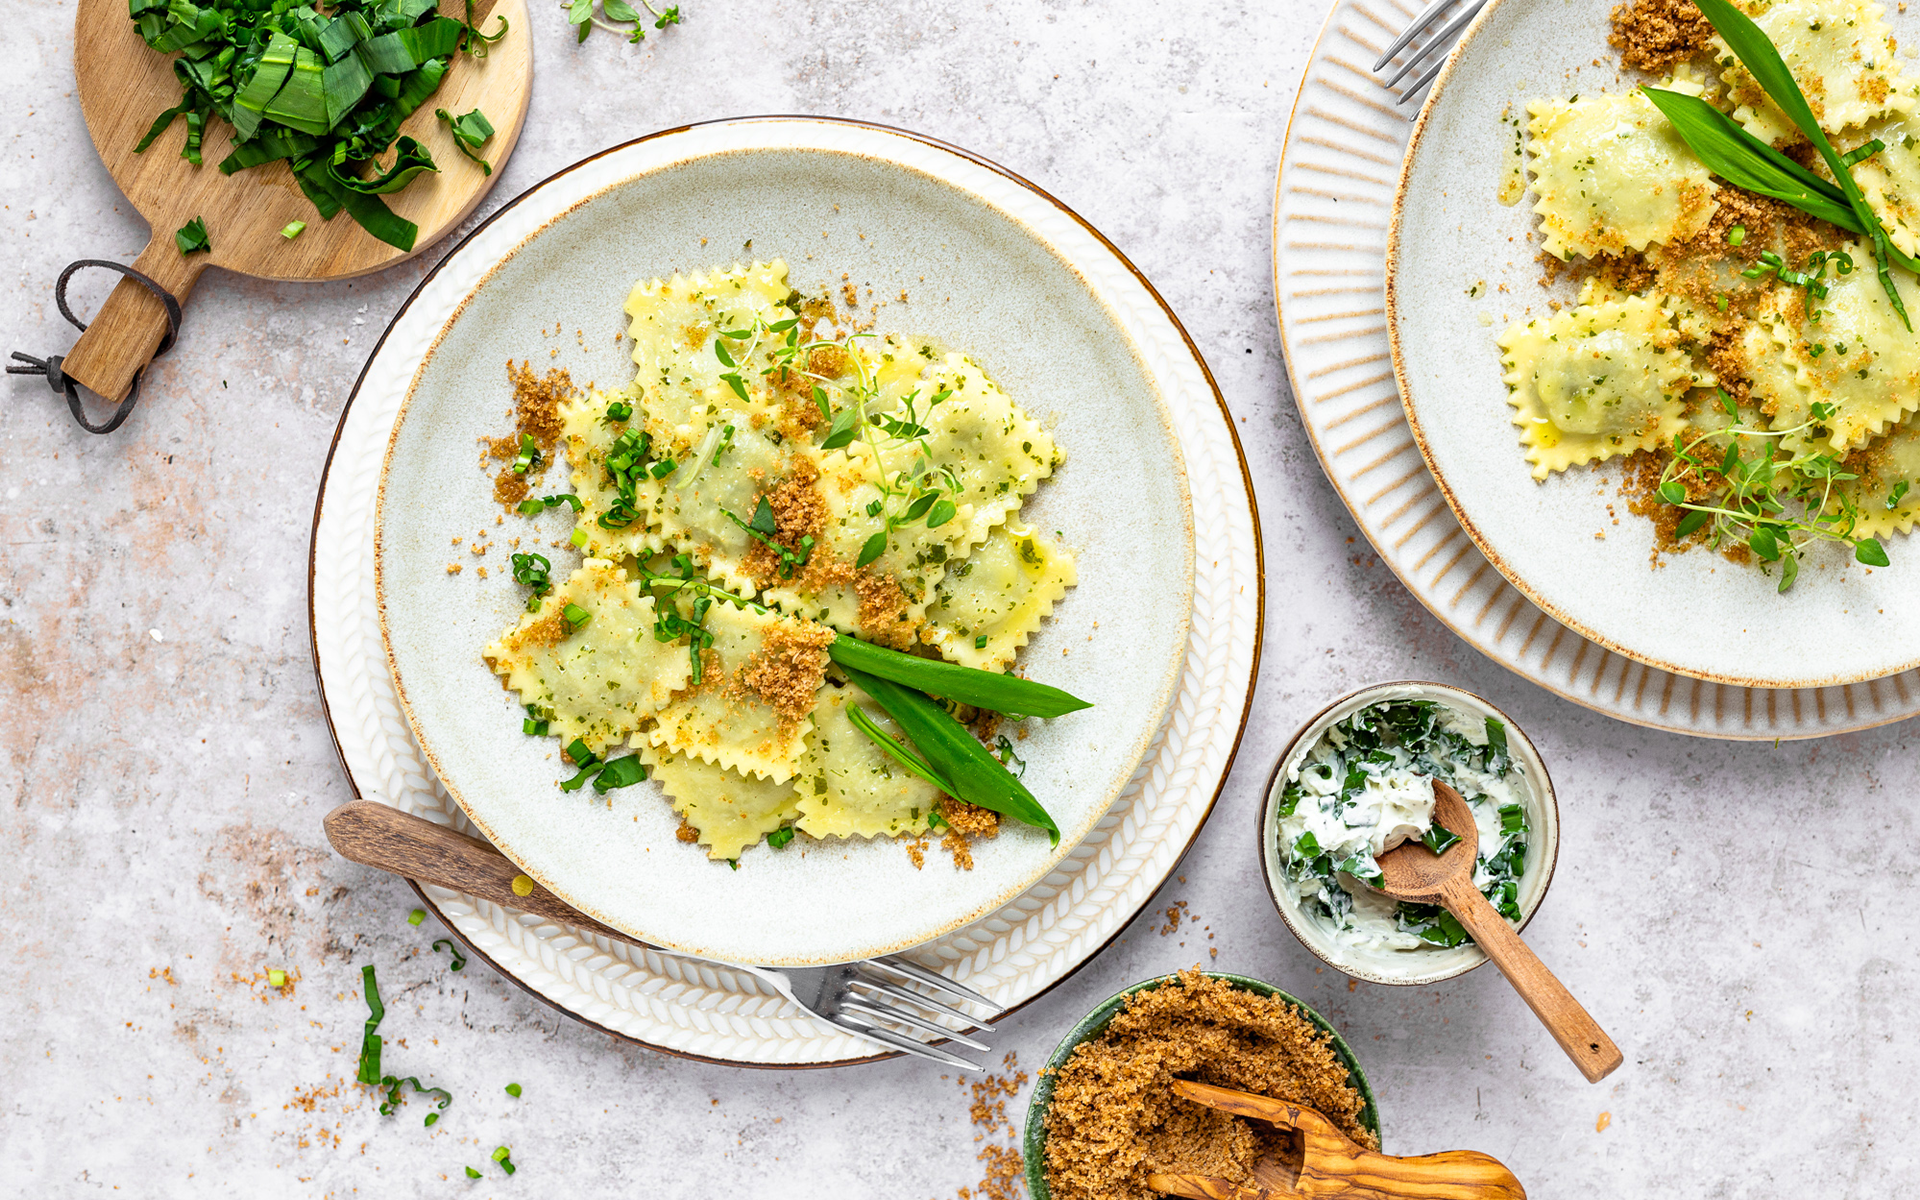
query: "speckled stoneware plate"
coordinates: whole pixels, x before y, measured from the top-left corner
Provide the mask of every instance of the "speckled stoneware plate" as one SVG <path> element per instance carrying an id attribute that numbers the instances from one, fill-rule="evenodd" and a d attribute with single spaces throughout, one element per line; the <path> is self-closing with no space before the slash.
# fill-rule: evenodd
<path id="1" fill-rule="evenodd" d="M 1677 555 L 1652 568 L 1653 530 L 1618 494 L 1619 467 L 1575 468 L 1538 483 L 1521 455 L 1495 338 L 1513 321 L 1547 315 L 1548 298 L 1570 299 L 1569 284 L 1552 293 L 1541 285 L 1532 197 L 1506 208 L 1495 199 L 1512 127 L 1500 120 L 1538 96 L 1631 90 L 1645 77 L 1620 75 L 1607 45 L 1608 5 L 1497 0 L 1484 11 L 1441 76 L 1414 131 L 1399 187 L 1387 253 L 1386 302 L 1398 376 L 1414 434 L 1447 502 L 1487 559 L 1543 610 L 1608 650 L 1665 670 L 1738 686 L 1801 688 L 1843 684 L 1905 672 L 1920 664 L 1920 606 L 1906 601 L 1920 575 L 1907 536 L 1893 538 L 1891 568 L 1868 570 L 1837 545 L 1808 556 L 1796 586 L 1781 596 L 1777 579 L 1703 551 Z"/>
<path id="2" fill-rule="evenodd" d="M 1441 981 L 1466 973 L 1487 961 L 1486 954 L 1475 945 L 1405 951 L 1356 947 L 1339 943 L 1325 926 L 1302 911 L 1298 895 L 1286 885 L 1276 809 L 1289 771 L 1300 762 L 1327 728 L 1369 705 L 1400 699 L 1433 699 L 1477 717 L 1498 719 L 1508 731 L 1510 753 L 1528 785 L 1529 844 L 1518 896 L 1523 931 L 1543 902 L 1557 865 L 1560 826 L 1557 801 L 1545 763 L 1524 731 L 1506 714 L 1471 692 L 1433 682 L 1403 681 L 1370 686 L 1345 695 L 1307 721 L 1278 758 L 1259 811 L 1259 834 L 1262 869 L 1269 894 L 1285 924 L 1311 952 L 1343 973 L 1377 984 L 1414 985 Z"/>
<path id="3" fill-rule="evenodd" d="M 1133 775 L 1170 703 L 1184 659 L 1193 570 L 1192 516 L 1181 451 L 1155 375 L 1112 310 L 1045 240 L 964 190 L 878 155 L 767 145 L 686 159 L 613 184 L 563 212 L 508 252 L 451 312 L 416 374 L 391 438 L 377 519 L 376 587 L 402 709 L 441 783 L 490 841 L 555 894 L 596 919 L 657 945 L 724 961 L 793 965 L 848 961 L 911 948 L 993 912 L 1052 870 L 1094 826 Z M 501 364 L 529 356 L 616 388 L 632 379 L 621 306 L 637 280 L 728 265 L 749 244 L 754 259 L 786 259 L 791 283 L 805 295 L 838 294 L 848 276 L 883 331 L 927 335 L 966 352 L 1052 432 L 1067 461 L 1021 509 L 1021 520 L 1059 533 L 1076 554 L 1078 582 L 1022 652 L 1025 669 L 1094 706 L 1038 727 L 1020 746 L 1025 783 L 1061 826 L 1057 847 L 1041 830 L 1009 821 L 963 872 L 936 853 L 930 869 L 914 865 L 898 838 L 798 839 L 791 849 L 749 846 L 734 869 L 675 837 L 680 821 L 653 780 L 607 796 L 562 793 L 557 740 L 522 736 L 523 699 L 501 687 L 479 650 L 524 615 L 525 592 L 504 569 L 507 536 L 564 530 L 563 518 L 500 530 L 491 477 L 476 464 L 476 445 L 510 426 L 511 391 Z M 580 551 L 547 548 L 557 579 L 578 565 Z M 491 560 L 450 543 L 483 535 L 495 544 Z"/>
<path id="4" fill-rule="evenodd" d="M 1380 558 L 1428 609 L 1466 643 L 1522 677 L 1572 702 L 1631 723 L 1697 736 L 1762 740 L 1824 736 L 1904 719 L 1920 712 L 1920 670 L 1852 683 L 1784 689 L 1745 687 L 1681 675 L 1620 654 L 1557 620 L 1494 568 L 1455 517 L 1419 452 L 1394 380 L 1385 313 L 1384 267 L 1389 217 L 1416 108 L 1396 104 L 1397 93 L 1381 87 L 1367 67 L 1421 6 L 1413 0 L 1335 0 L 1310 57 L 1285 136 L 1276 183 L 1273 233 L 1275 302 L 1297 412 L 1327 476 Z M 1499 159 L 1489 157 L 1468 181 L 1489 195 L 1499 182 Z M 1491 336 L 1475 316 L 1471 334 L 1490 346 Z M 1518 455 L 1517 442 L 1509 431 L 1497 445 Z"/>
<path id="5" fill-rule="evenodd" d="M 673 130 L 606 152 L 560 173 L 498 211 L 428 276 L 383 337 L 342 419 L 316 513 L 312 575 L 315 656 L 331 724 L 356 792 L 476 833 L 417 741 L 386 663 L 375 585 L 375 502 L 390 441 L 399 473 L 411 452 L 399 415 L 409 393 L 460 432 L 422 431 L 426 459 L 443 452 L 448 492 L 478 484 L 473 435 L 502 422 L 507 395 L 499 370 L 509 352 L 569 366 L 578 380 L 618 381 L 629 371 L 615 344 L 621 298 L 636 275 L 719 260 L 753 236 L 755 255 L 785 254 L 805 283 L 844 271 L 874 283 L 874 299 L 911 294 L 880 317 L 969 346 L 1057 433 L 1071 456 L 1041 514 L 1080 551 L 1084 583 L 1035 646 L 1075 686 L 1134 724 L 1074 732 L 1065 722 L 1028 740 L 1064 737 L 1049 753 L 1049 777 L 1092 743 L 1113 759 L 1086 774 L 1114 790 L 1057 783 L 1065 803 L 1045 792 L 1071 834 L 1056 853 L 1016 832 L 980 849 L 1010 862 L 954 883 L 937 855 L 916 878 L 898 842 L 744 864 L 737 874 L 672 841 L 663 802 L 647 784 L 612 794 L 613 808 L 552 791 L 550 762 L 527 763 L 535 816 L 581 818 L 596 837 L 619 840 L 650 875 L 696 883 L 732 923 L 694 913 L 691 937 L 633 921 L 646 937 L 772 961 L 841 956 L 919 941 L 912 955 L 1013 1008 L 1057 983 L 1119 932 L 1165 877 L 1205 820 L 1239 743 L 1257 660 L 1261 597 L 1252 495 L 1230 422 L 1203 363 L 1163 302 L 1117 251 L 1057 201 L 990 163 L 927 139 L 852 122 L 763 117 Z M 744 974 L 644 951 L 431 887 L 423 894 L 457 934 L 536 995 L 614 1034 L 677 1053 L 744 1063 L 814 1065 L 870 1058 L 870 1046 L 810 1021 Z M 527 744 L 508 700 L 476 657 L 487 632 L 514 615 L 498 557 L 454 559 L 450 537 L 493 528 L 493 513 L 416 485 L 413 508 L 389 522 L 425 527 L 445 508 L 473 527 L 418 535 L 434 572 L 463 560 L 471 594 L 425 592 L 439 607 L 425 622 L 468 625 L 463 635 L 394 631 L 403 671 L 412 635 L 450 660 L 422 689 L 472 695 L 473 721 L 511 753 Z M 1074 472 L 1112 471 L 1122 455 L 1108 410 L 1118 389 L 1133 389 L 1124 430 L 1147 441 L 1125 459 L 1131 488 L 1143 454 L 1161 454 L 1163 477 L 1136 512 L 1172 514 L 1155 547 L 1076 519 Z M 1166 558 L 1175 573 L 1171 612 L 1130 616 L 1080 602 L 1113 591 L 1107 545 Z M 1033 377 L 1035 358 L 1001 332 L 1014 324 L 1058 338 L 1054 347 L 1108 387 L 1091 428 L 1076 384 Z M 674 217 L 644 190 L 696 209 L 641 265 L 641 227 Z M 927 265 L 896 286 L 904 243 L 940 222 Z M 815 209 L 783 225 L 766 192 L 810 188 Z M 515 278 L 542 298 L 521 315 L 491 294 Z M 1183 462 L 1192 506 L 1210 515 L 1189 543 L 1175 462 Z M 799 907 L 839 943 L 796 921 L 784 946 L 762 936 Z M 564 893 L 567 883 L 496 828 L 508 848 Z M 1113 677 L 1145 681 L 1140 698 L 1101 691 Z M 681 188 L 695 175 L 727 184 L 720 198 Z M 928 913 L 896 916 L 905 887 Z M 604 206 L 625 217 L 610 234 L 593 213 Z M 834 873 L 832 886 L 791 872 L 799 865 Z M 997 255 L 988 268 L 968 267 L 967 252 Z M 829 199 L 821 190 L 836 171 L 845 187 Z M 1010 306 L 1058 306 L 1065 318 Z M 915 225 L 900 209 L 940 215 Z M 430 387 L 473 393 L 429 399 Z M 565 336 L 541 341 L 557 320 Z"/>
<path id="6" fill-rule="evenodd" d="M 1032 1200 L 1050 1200 L 1051 1194 L 1046 1179 L 1046 1117 L 1060 1069 L 1079 1045 L 1101 1035 L 1133 994 L 1177 982 L 1178 975 L 1167 975 L 1131 985 L 1102 1002 L 1068 1032 L 1045 1064 L 1030 1096 L 1023 1139 L 1026 1178 Z M 1322 1016 L 1296 998 L 1263 981 L 1235 974 L 1204 972 L 1210 978 L 1223 980 L 1259 995 L 1278 998 L 1296 1007 L 1314 1026 L 1330 1034 L 1335 1055 L 1348 1067 L 1350 1084 L 1365 1098 L 1365 1106 L 1359 1114 L 1359 1123 L 1381 1140 L 1377 1101 L 1354 1053 L 1341 1035 Z"/>

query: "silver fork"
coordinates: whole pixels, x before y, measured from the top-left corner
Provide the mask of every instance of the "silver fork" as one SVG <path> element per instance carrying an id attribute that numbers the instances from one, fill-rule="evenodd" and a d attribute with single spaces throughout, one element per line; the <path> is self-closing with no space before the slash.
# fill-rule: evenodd
<path id="1" fill-rule="evenodd" d="M 951 1041 L 985 1053 L 991 1047 L 929 1017 L 937 1015 L 961 1022 L 964 1029 L 992 1033 L 993 1027 L 966 1012 L 906 986 L 901 981 L 916 983 L 995 1012 L 999 1010 L 989 998 L 897 955 L 888 955 L 852 963 L 816 968 L 774 968 L 740 965 L 804 1010 L 845 1031 L 880 1045 L 963 1069 L 982 1070 L 984 1066 L 884 1026 L 890 1024 Z M 910 1006 L 928 1015 L 915 1014 Z"/>
<path id="2" fill-rule="evenodd" d="M 839 1029 L 882 1046 L 966 1070 L 985 1068 L 886 1025 L 950 1040 L 983 1053 L 991 1047 L 966 1035 L 968 1031 L 992 1032 L 992 1026 L 907 984 L 931 989 L 998 1014 L 999 1008 L 990 998 L 895 954 L 845 964 L 814 968 L 773 968 L 703 959 L 645 943 L 598 922 L 520 874 L 519 868 L 491 845 L 380 802 L 361 799 L 342 804 L 327 815 L 324 824 L 329 841 L 344 858 L 412 879 L 464 892 L 508 908 L 528 912 L 690 962 L 746 971 L 805 1011 Z M 937 1016 L 962 1022 L 960 1031 L 937 1022 Z M 524 894 L 513 889 L 516 878 L 528 889 Z"/>
<path id="3" fill-rule="evenodd" d="M 1435 34 L 1412 51 L 1393 73 L 1382 81 L 1382 86 L 1390 89 L 1425 60 L 1432 60 L 1414 82 L 1399 95 L 1395 104 L 1403 104 L 1420 93 L 1432 82 L 1444 65 L 1448 54 L 1467 26 L 1486 4 L 1488 0 L 1432 0 L 1388 47 L 1372 67 L 1374 73 L 1380 73 L 1405 49 L 1457 2 L 1464 2 L 1463 8 Z"/>

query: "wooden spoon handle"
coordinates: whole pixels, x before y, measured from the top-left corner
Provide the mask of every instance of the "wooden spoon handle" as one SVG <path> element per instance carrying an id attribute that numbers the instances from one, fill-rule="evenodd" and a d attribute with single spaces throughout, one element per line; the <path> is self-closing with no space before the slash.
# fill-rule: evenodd
<path id="1" fill-rule="evenodd" d="M 524 876 L 513 862 L 486 843 L 376 801 L 356 800 L 337 807 L 324 818 L 325 831 L 334 849 L 345 858 L 418 881 L 457 890 L 511 908 L 542 916 L 636 945 L 645 944 L 596 921 Z M 512 889 L 516 877 L 532 890 L 523 895 Z"/>
<path id="2" fill-rule="evenodd" d="M 1189 1200 L 1267 1200 L 1277 1194 L 1267 1189 L 1243 1187 L 1224 1178 L 1201 1174 L 1173 1172 L 1165 1173 L 1155 1172 L 1147 1176 L 1146 1185 L 1150 1190 L 1169 1196 L 1185 1197 Z"/>
<path id="3" fill-rule="evenodd" d="M 168 332 L 167 312 L 161 301 L 139 282 L 123 276 L 62 364 L 62 371 L 107 400 L 118 401 L 125 397 L 136 374 L 149 363 Z M 153 280 L 183 304 L 207 264 L 208 254 L 181 255 L 171 229 L 154 229 L 152 239 L 132 267 Z"/>
<path id="4" fill-rule="evenodd" d="M 1599 1081 L 1621 1065 L 1623 1056 L 1600 1026 L 1474 886 L 1468 874 L 1450 878 L 1442 888 L 1441 901 L 1501 971 L 1590 1083 Z"/>

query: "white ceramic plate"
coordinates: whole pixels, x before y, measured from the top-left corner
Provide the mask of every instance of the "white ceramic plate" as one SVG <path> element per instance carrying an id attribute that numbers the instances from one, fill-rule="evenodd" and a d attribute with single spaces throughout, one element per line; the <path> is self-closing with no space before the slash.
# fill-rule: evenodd
<path id="1" fill-rule="evenodd" d="M 1524 678 L 1584 707 L 1633 723 L 1696 736 L 1765 740 L 1822 736 L 1904 719 L 1920 712 L 1920 671 L 1831 687 L 1759 690 L 1681 676 L 1618 654 L 1555 620 L 1494 569 L 1462 528 L 1420 456 L 1394 381 L 1385 319 L 1384 261 L 1389 215 L 1414 115 L 1366 69 L 1419 6 L 1408 0 L 1336 0 L 1311 54 L 1288 128 L 1276 184 L 1273 236 L 1276 302 L 1296 409 L 1326 473 L 1380 558 L 1433 614 L 1468 644 Z"/>
<path id="2" fill-rule="evenodd" d="M 992 213 L 1044 240 L 1103 301 L 1111 321 L 1123 327 L 1172 416 L 1195 504 L 1210 515 L 1197 537 L 1192 616 L 1172 708 L 1119 797 L 1077 845 L 1031 886 L 996 909 L 914 951 L 916 958 L 1015 1007 L 1057 983 L 1113 937 L 1150 897 L 1202 824 L 1238 745 L 1257 657 L 1260 601 L 1258 550 L 1249 487 L 1229 421 L 1199 357 L 1156 295 L 1116 251 L 1057 202 L 988 163 L 922 138 L 850 123 L 766 118 L 701 126 L 643 139 L 565 171 L 496 214 L 430 275 L 384 337 L 342 421 L 316 513 L 312 584 L 316 660 L 332 727 L 357 792 L 473 832 L 438 781 L 405 722 L 384 658 L 374 593 L 373 521 L 381 458 L 408 387 L 448 318 L 516 246 L 588 197 L 638 175 L 706 156 L 769 148 L 806 149 L 885 162 L 973 195 Z M 737 1062 L 800 1065 L 850 1061 L 868 1055 L 865 1044 L 819 1027 L 723 967 L 694 967 L 437 889 L 425 889 L 431 904 L 474 949 L 544 999 L 617 1035 L 673 1052 Z"/>
<path id="3" fill-rule="evenodd" d="M 1404 168 L 1387 253 L 1387 309 L 1399 379 L 1413 431 L 1448 503 L 1487 559 L 1542 609 L 1606 649 L 1665 670 L 1737 686 L 1820 687 L 1884 677 L 1920 664 L 1920 606 L 1905 601 L 1920 577 L 1913 541 L 1895 536 L 1889 549 L 1893 567 L 1869 571 L 1836 545 L 1808 557 L 1795 587 L 1781 596 L 1776 579 L 1701 550 L 1667 558 L 1657 570 L 1650 566 L 1654 531 L 1617 495 L 1618 467 L 1573 469 L 1537 484 L 1521 456 L 1495 340 L 1511 321 L 1548 313 L 1548 299 L 1571 300 L 1569 283 L 1550 293 L 1540 281 L 1532 197 L 1505 208 L 1494 198 L 1512 128 L 1500 119 L 1538 96 L 1630 90 L 1645 77 L 1619 74 L 1607 43 L 1607 6 L 1497 0 L 1484 11 L 1441 76 L 1415 129 Z M 1907 21 L 1889 12 L 1898 34 Z"/>
<path id="4" fill-rule="evenodd" d="M 1172 699 L 1185 651 L 1193 565 L 1192 516 L 1178 439 L 1159 395 L 1165 390 L 1113 311 L 1039 235 L 956 186 L 880 157 L 807 147 L 763 146 L 691 157 L 616 181 L 562 212 L 509 252 L 449 314 L 418 371 L 393 433 L 377 518 L 376 586 L 402 708 L 442 784 L 486 836 L 534 878 L 584 913 L 651 943 L 718 960 L 783 966 L 848 961 L 909 949 L 996 910 L 1052 870 L 1094 826 L 1131 777 Z M 616 388 L 632 379 L 627 344 L 612 339 L 634 281 L 726 265 L 745 244 L 755 258 L 787 260 L 791 284 L 806 295 L 838 294 L 847 275 L 862 294 L 860 317 L 901 294 L 910 301 L 877 308 L 878 331 L 927 335 L 967 353 L 1052 432 L 1067 461 L 1021 510 L 1019 520 L 1059 533 L 1076 554 L 1078 582 L 1022 653 L 1025 670 L 1094 704 L 1039 728 L 1019 745 L 1026 784 L 1061 826 L 1057 847 L 1040 830 L 1008 821 L 963 872 L 938 853 L 917 868 L 898 838 L 797 839 L 789 850 L 749 846 L 734 869 L 675 837 L 680 821 L 652 780 L 607 796 L 562 793 L 558 740 L 522 736 L 523 707 L 480 659 L 480 649 L 523 616 L 526 592 L 506 573 L 507 537 L 571 528 L 565 519 L 495 525 L 500 509 L 474 447 L 505 429 L 513 398 L 502 364 L 531 356 Z M 574 569 L 580 552 L 547 546 L 556 578 Z M 474 557 L 454 539 L 492 541 L 492 558 Z M 543 487 L 567 488 L 555 467 Z"/>

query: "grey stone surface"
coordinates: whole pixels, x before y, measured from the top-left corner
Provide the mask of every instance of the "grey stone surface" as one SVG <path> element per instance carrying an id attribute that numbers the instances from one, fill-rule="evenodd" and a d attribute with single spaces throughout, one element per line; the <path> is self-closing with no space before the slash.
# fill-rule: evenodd
<path id="1" fill-rule="evenodd" d="M 1297 75 L 1323 15 L 1318 5 L 792 3 L 746 9 L 688 0 L 686 25 L 636 48 L 599 34 L 577 48 L 552 4 L 536 0 L 536 83 L 527 131 L 488 207 L 590 152 L 680 122 L 771 111 L 851 115 L 920 130 L 989 156 L 1052 191 L 1107 233 L 1167 295 L 1219 377 L 1255 476 L 1267 545 L 1269 621 L 1255 714 L 1217 812 L 1154 910 L 1186 900 L 1190 922 L 1166 937 L 1153 910 L 1080 973 L 1007 1022 L 995 1040 L 1031 1070 L 1078 1015 L 1127 982 L 1198 961 L 1271 980 L 1321 1009 L 1354 1043 L 1379 1093 L 1390 1151 L 1476 1147 L 1507 1160 L 1536 1196 L 1897 1194 L 1916 1166 L 1912 947 L 1915 729 L 1905 725 L 1810 743 L 1730 745 L 1649 732 L 1594 716 L 1490 665 L 1433 620 L 1373 556 L 1319 470 L 1292 408 L 1272 317 L 1268 235 L 1272 177 Z M 403 884 L 333 857 L 319 819 L 351 794 L 335 759 L 310 666 L 304 578 L 312 501 L 336 418 L 379 331 L 425 270 L 424 260 L 354 284 L 280 286 L 210 272 L 193 298 L 180 347 L 154 368 L 141 409 L 115 438 L 80 434 L 37 380 L 0 391 L 0 822 L 7 864 L 1 887 L 0 1188 L 37 1195 L 602 1195 L 952 1196 L 980 1175 L 962 1086 L 915 1061 L 822 1072 L 761 1072 L 681 1061 L 614 1042 L 559 1015 L 479 965 L 451 975 Z M 1564 830 L 1558 877 L 1529 938 L 1620 1042 L 1628 1063 L 1602 1086 L 1587 1087 L 1492 970 L 1423 990 L 1359 986 L 1319 969 L 1282 927 L 1261 890 L 1252 829 L 1258 787 L 1294 726 L 1335 693 L 1405 675 L 1464 684 L 1511 711 L 1539 744 L 1559 784 Z M 82 255 L 131 260 L 146 232 L 99 165 L 73 99 L 71 6 L 28 0 L 9 7 L 0 233 L 8 246 L 0 350 L 61 351 L 72 340 L 50 296 L 59 266 Z M 378 962 L 389 1000 L 389 1064 L 446 1084 L 456 1101 L 433 1130 L 417 1104 L 386 1120 L 350 1081 L 362 1018 L 358 963 Z M 522 1169 L 507 1180 L 485 1160 L 502 1143 Z M 268 966 L 298 973 L 291 996 L 266 988 Z M 105 293 L 102 279 L 77 296 L 84 313 Z"/>

